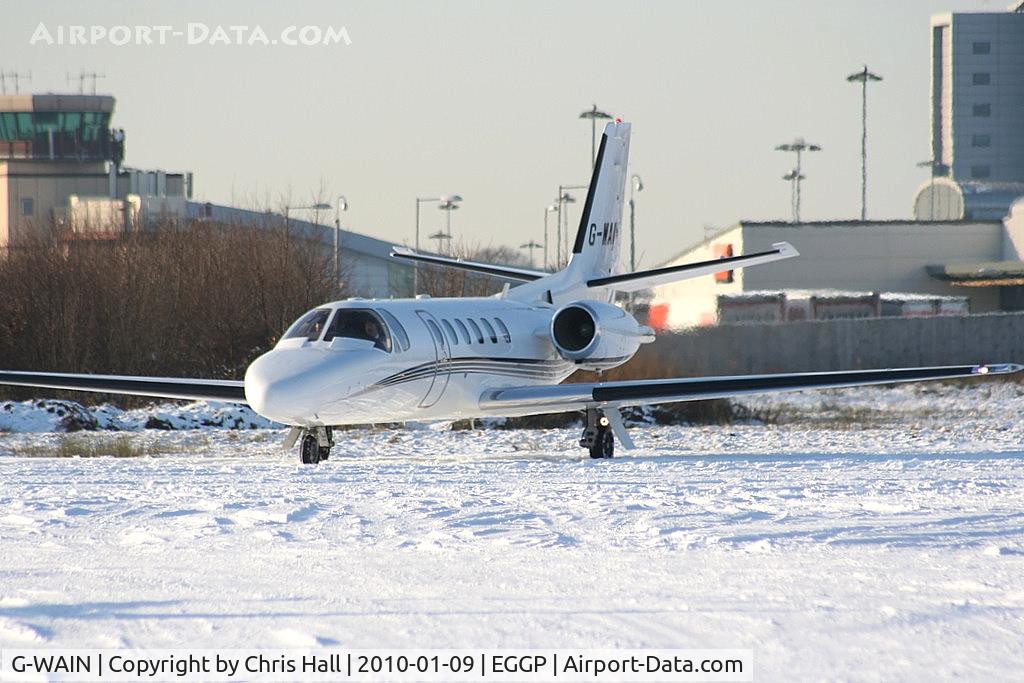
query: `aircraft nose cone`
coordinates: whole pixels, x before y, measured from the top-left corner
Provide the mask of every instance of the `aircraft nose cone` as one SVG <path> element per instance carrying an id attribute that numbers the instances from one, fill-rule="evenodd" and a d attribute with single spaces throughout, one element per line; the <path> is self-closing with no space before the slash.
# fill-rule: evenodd
<path id="1" fill-rule="evenodd" d="M 308 403 L 309 394 L 308 387 L 304 387 L 300 377 L 302 369 L 294 367 L 294 363 L 287 361 L 295 359 L 274 358 L 272 352 L 259 358 L 251 364 L 246 373 L 244 383 L 245 393 L 247 401 L 254 411 L 267 418 L 286 424 L 300 424 L 309 421 L 312 417 Z"/>

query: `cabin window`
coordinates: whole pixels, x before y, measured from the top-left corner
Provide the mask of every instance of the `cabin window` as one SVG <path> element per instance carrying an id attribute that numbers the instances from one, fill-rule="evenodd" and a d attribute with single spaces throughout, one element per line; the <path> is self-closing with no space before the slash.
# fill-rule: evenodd
<path id="1" fill-rule="evenodd" d="M 399 320 L 392 314 L 386 310 L 381 309 L 380 312 L 387 324 L 391 329 L 392 334 L 397 342 L 397 347 L 403 352 L 408 351 L 410 347 L 410 341 L 406 330 Z"/>
<path id="2" fill-rule="evenodd" d="M 375 348 L 388 352 L 392 349 L 391 339 L 386 327 L 380 317 L 373 311 L 366 309 L 352 309 L 342 308 L 337 310 L 324 337 L 324 341 L 331 341 L 337 337 L 365 340 L 373 342 Z"/>
<path id="3" fill-rule="evenodd" d="M 444 331 L 448 335 L 449 339 L 449 343 L 452 345 L 459 345 L 459 339 L 451 323 L 446 319 L 442 319 L 442 323 Z"/>
<path id="4" fill-rule="evenodd" d="M 454 322 L 460 333 L 464 343 L 468 345 L 471 344 L 471 340 L 469 332 L 465 324 L 459 319 L 455 319 Z"/>
<path id="5" fill-rule="evenodd" d="M 487 319 L 481 317 L 480 321 L 485 329 L 492 343 L 497 343 L 497 335 L 493 326 L 489 323 Z"/>
<path id="6" fill-rule="evenodd" d="M 474 334 L 476 338 L 478 343 L 483 344 L 484 342 L 484 337 L 482 333 L 480 328 L 473 319 L 467 319 L 467 321 Z"/>
<path id="7" fill-rule="evenodd" d="M 308 313 L 298 320 L 286 333 L 284 338 L 299 338 L 304 337 L 311 341 L 318 340 L 326 325 L 327 320 L 331 312 L 330 309 L 316 309 Z"/>
<path id="8" fill-rule="evenodd" d="M 444 347 L 445 341 L 440 329 L 436 323 L 432 320 L 426 320 L 427 325 L 436 343 L 440 347 Z"/>
<path id="9" fill-rule="evenodd" d="M 511 336 L 510 332 L 508 328 L 503 321 L 499 318 L 493 318 L 496 324 L 506 343 L 511 343 Z"/>

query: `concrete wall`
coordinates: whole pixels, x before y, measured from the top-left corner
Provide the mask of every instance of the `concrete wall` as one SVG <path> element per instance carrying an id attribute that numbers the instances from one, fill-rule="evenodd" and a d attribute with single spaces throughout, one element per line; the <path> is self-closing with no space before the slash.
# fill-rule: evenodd
<path id="1" fill-rule="evenodd" d="M 1007 261 L 1018 260 L 1024 260 L 1024 199 L 1020 199 L 1011 206 L 1008 214 L 1004 221 L 1005 230 L 1004 234 L 1003 253 L 1001 260 Z"/>
<path id="2" fill-rule="evenodd" d="M 835 370 L 1006 362 L 1024 362 L 1024 312 L 965 316 L 817 321 L 777 324 L 759 323 L 698 328 L 681 333 L 660 335 L 654 343 L 643 347 L 634 362 L 645 369 L 656 367 L 663 377 Z"/>
<path id="3" fill-rule="evenodd" d="M 794 259 L 752 268 L 746 272 L 744 282 L 748 291 L 793 288 L 812 289 L 829 288 L 847 291 L 905 292 L 970 296 L 972 313 L 998 310 L 998 292 L 991 288 L 973 288 L 981 291 L 966 291 L 930 277 L 925 270 L 926 265 L 961 262 L 1001 260 L 1003 251 L 1003 224 L 994 221 L 939 223 L 895 222 L 859 224 L 833 223 L 808 224 L 797 227 L 786 224 L 744 226 L 744 245 L 749 252 L 769 249 L 774 242 L 790 241 L 802 254 Z"/>
<path id="4" fill-rule="evenodd" d="M 0 219 L 7 227 L 6 236 L 0 228 L 0 237 L 4 237 L 0 247 L 7 246 L 8 242 L 16 243 L 25 238 L 32 226 L 42 229 L 50 227 L 54 209 L 66 209 L 69 195 L 106 196 L 108 192 L 108 177 L 102 162 L 80 164 L 63 162 L 16 161 L 1 161 L 0 166 L 0 176 L 6 184 L 5 198 L 6 212 L 0 215 Z M 21 216 L 21 202 L 22 198 L 32 198 L 34 206 L 32 216 Z"/>

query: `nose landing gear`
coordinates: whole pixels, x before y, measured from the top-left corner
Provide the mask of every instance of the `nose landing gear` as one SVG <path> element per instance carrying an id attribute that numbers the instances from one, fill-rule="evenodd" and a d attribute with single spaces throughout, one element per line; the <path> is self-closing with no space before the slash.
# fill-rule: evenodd
<path id="1" fill-rule="evenodd" d="M 583 433 L 579 442 L 580 446 L 589 450 L 590 457 L 596 459 L 613 458 L 615 441 L 609 418 L 596 408 L 586 408 L 586 421 Z"/>
<path id="2" fill-rule="evenodd" d="M 300 443 L 299 452 L 300 462 L 305 465 L 314 465 L 328 459 L 334 443 L 333 436 L 333 428 L 329 427 L 316 427 L 311 430 L 303 430 Z"/>

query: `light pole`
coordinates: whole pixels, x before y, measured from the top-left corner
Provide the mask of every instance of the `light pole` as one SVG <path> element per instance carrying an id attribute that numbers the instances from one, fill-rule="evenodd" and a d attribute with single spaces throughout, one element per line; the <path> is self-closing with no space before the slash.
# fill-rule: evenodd
<path id="1" fill-rule="evenodd" d="M 340 213 L 346 211 L 348 207 L 347 200 L 344 196 L 340 195 L 336 199 L 335 209 L 336 213 L 335 220 L 334 243 L 334 257 L 333 261 L 334 267 L 334 281 L 337 295 L 340 295 L 341 288 L 340 284 L 339 255 L 339 244 L 341 228 L 340 217 Z"/>
<path id="2" fill-rule="evenodd" d="M 544 218 L 544 238 L 543 253 L 544 269 L 547 270 L 550 268 L 548 244 L 549 242 L 549 238 L 548 217 L 550 213 L 558 212 L 558 206 L 553 204 L 545 207 Z"/>
<path id="3" fill-rule="evenodd" d="M 557 260 L 556 267 L 561 267 L 562 263 L 562 252 L 565 248 L 567 252 L 567 246 L 563 244 L 564 239 L 568 237 L 568 218 L 567 211 L 563 211 L 563 204 L 575 203 L 575 198 L 566 191 L 573 190 L 588 189 L 589 185 L 559 185 L 556 203 L 558 207 L 557 243 L 556 247 L 557 255 Z M 566 231 L 562 232 L 563 218 L 565 219 Z M 568 253 L 566 253 L 566 260 L 568 260 Z"/>
<path id="4" fill-rule="evenodd" d="M 630 197 L 629 201 L 630 219 L 630 272 L 636 272 L 635 228 L 635 193 L 642 191 L 644 187 L 642 180 L 639 175 L 633 174 L 631 178 Z M 629 292 L 629 302 L 630 310 L 633 311 L 635 307 L 635 292 Z"/>
<path id="5" fill-rule="evenodd" d="M 589 119 L 591 123 L 592 133 L 592 171 L 596 163 L 596 121 L 600 119 L 603 120 L 609 120 L 613 118 L 610 114 L 597 109 L 596 104 L 593 104 L 591 109 L 583 112 L 579 115 L 579 119 Z"/>
<path id="6" fill-rule="evenodd" d="M 458 202 L 461 202 L 461 197 L 456 196 L 444 199 L 438 206 L 438 209 L 446 211 L 446 231 L 450 237 L 452 233 L 451 228 L 451 219 L 452 211 L 456 210 L 460 208 Z"/>
<path id="7" fill-rule="evenodd" d="M 333 207 L 328 203 L 321 202 L 316 204 L 307 205 L 285 206 L 284 209 L 286 233 L 288 232 L 290 211 L 299 210 L 315 210 L 313 211 L 329 210 Z"/>
<path id="8" fill-rule="evenodd" d="M 791 197 L 791 201 L 793 212 L 793 223 L 800 223 L 801 193 L 801 182 L 805 177 L 802 173 L 802 154 L 805 152 L 818 152 L 822 149 L 819 145 L 808 143 L 802 137 L 798 137 L 792 142 L 779 145 L 775 147 L 775 151 L 792 152 L 796 154 L 796 165 L 792 173 L 787 175 L 793 176 L 783 178 L 794 181 L 795 188 L 795 200 Z"/>
<path id="9" fill-rule="evenodd" d="M 439 231 L 433 234 L 429 235 L 429 239 L 436 240 L 438 244 L 437 249 L 438 253 L 445 253 L 445 250 L 441 246 L 441 241 L 450 241 L 451 237 L 450 233 L 447 233 L 439 230 Z"/>
<path id="10" fill-rule="evenodd" d="M 799 208 L 797 200 L 799 183 L 806 177 L 800 173 L 797 169 L 794 169 L 781 178 L 787 181 L 791 184 L 791 204 L 792 220 L 795 224 L 799 222 Z"/>
<path id="11" fill-rule="evenodd" d="M 630 212 L 630 272 L 636 272 L 635 242 L 635 193 L 644 190 L 644 185 L 639 175 L 635 174 L 631 178 L 631 188 L 629 204 Z"/>
<path id="12" fill-rule="evenodd" d="M 862 191 L 861 221 L 866 221 L 866 183 L 867 179 L 866 164 L 867 122 L 867 86 L 869 82 L 878 82 L 883 80 L 882 77 L 869 71 L 866 64 L 861 71 L 852 74 L 847 77 L 848 82 L 862 83 Z"/>
<path id="13" fill-rule="evenodd" d="M 541 249 L 544 247 L 533 240 L 532 240 L 519 246 L 522 249 L 529 249 L 529 263 L 531 270 L 534 266 L 534 251 L 537 249 Z"/>
<path id="14" fill-rule="evenodd" d="M 415 229 L 415 247 L 418 252 L 420 245 L 420 205 L 424 202 L 462 202 L 462 197 L 456 193 L 448 196 L 416 198 Z M 418 267 L 413 265 L 414 283 L 413 291 L 414 295 L 418 294 Z"/>
<path id="15" fill-rule="evenodd" d="M 563 261 L 563 217 L 567 214 L 563 209 L 563 205 L 576 202 L 575 198 L 567 192 L 562 191 L 560 186 L 560 193 L 556 200 L 558 210 L 556 230 L 556 257 L 555 268 L 558 269 L 562 267 Z"/>

